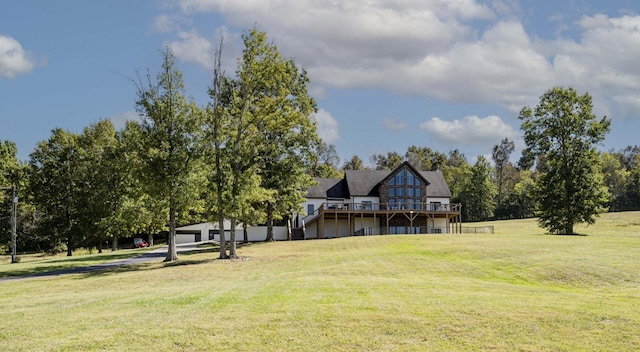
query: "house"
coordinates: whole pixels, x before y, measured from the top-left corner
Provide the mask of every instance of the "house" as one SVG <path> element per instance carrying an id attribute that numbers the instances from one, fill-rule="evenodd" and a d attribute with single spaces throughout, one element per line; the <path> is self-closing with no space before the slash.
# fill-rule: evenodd
<path id="1" fill-rule="evenodd" d="M 394 170 L 345 170 L 344 177 L 339 179 L 317 178 L 318 185 L 309 188 L 303 207 L 307 214 L 294 215 L 287 226 L 273 226 L 275 240 L 329 238 L 364 235 L 397 234 L 455 233 L 461 233 L 461 205 L 450 203 L 451 193 L 440 171 L 418 171 L 409 162 L 404 162 Z M 209 240 L 219 241 L 218 224 L 203 223 L 176 228 L 176 243 L 197 242 Z M 247 237 L 249 241 L 264 241 L 266 237 L 266 226 L 247 226 Z M 234 230 L 238 241 L 243 239 L 243 226 L 239 222 Z M 225 238 L 230 239 L 230 222 L 225 220 Z"/>
<path id="2" fill-rule="evenodd" d="M 346 170 L 343 179 L 317 179 L 318 184 L 309 190 L 304 205 L 306 216 L 297 216 L 295 226 L 304 228 L 298 238 L 324 238 L 360 235 L 391 234 L 454 233 L 461 232 L 461 205 L 450 203 L 451 193 L 440 171 L 418 171 L 409 162 L 405 162 L 393 170 Z"/>

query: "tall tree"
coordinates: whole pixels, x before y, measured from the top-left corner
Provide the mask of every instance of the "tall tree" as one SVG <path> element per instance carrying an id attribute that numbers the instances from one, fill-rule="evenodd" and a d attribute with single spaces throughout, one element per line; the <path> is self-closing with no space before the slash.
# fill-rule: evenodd
<path id="1" fill-rule="evenodd" d="M 574 234 L 574 224 L 583 222 L 594 224 L 598 214 L 606 210 L 608 195 L 601 169 L 601 161 L 596 145 L 603 141 L 610 127 L 610 120 L 605 117 L 598 120 L 593 112 L 592 99 L 588 92 L 580 96 L 574 88 L 555 87 L 544 93 L 535 109 L 524 107 L 519 114 L 527 147 L 535 156 L 544 156 L 546 164 L 545 170 L 539 175 L 537 184 L 540 216 L 538 222 L 552 234 Z"/>
<path id="2" fill-rule="evenodd" d="M 11 236 L 12 228 L 10 221 L 1 221 L 4 219 L 9 219 L 12 217 L 13 197 L 13 192 L 20 189 L 21 176 L 24 170 L 24 165 L 17 160 L 17 148 L 14 142 L 6 140 L 0 142 L 0 189 L 0 217 L 0 253 L 3 252 L 3 246 L 7 249 L 11 248 Z"/>
<path id="3" fill-rule="evenodd" d="M 508 210 L 503 208 L 503 203 L 505 199 L 509 194 L 508 190 L 515 185 L 515 169 L 509 160 L 511 155 L 515 148 L 515 144 L 507 138 L 504 138 L 499 145 L 494 146 L 492 153 L 492 159 L 494 162 L 496 190 L 497 188 L 496 199 L 496 217 L 501 218 L 508 218 Z M 506 183 L 511 175 L 511 180 L 511 187 Z"/>
<path id="4" fill-rule="evenodd" d="M 178 260 L 175 243 L 175 232 L 178 215 L 186 210 L 190 203 L 198 199 L 199 195 L 195 169 L 201 152 L 199 146 L 202 130 L 201 113 L 195 103 L 186 98 L 181 71 L 177 69 L 173 53 L 167 48 L 162 54 L 162 62 L 161 69 L 154 80 L 148 72 L 146 83 L 139 79 L 137 83 L 138 97 L 136 104 L 138 112 L 142 118 L 142 137 L 146 147 L 147 153 L 143 161 L 145 183 L 149 188 L 149 193 L 164 201 L 169 209 L 169 227 L 167 261 Z"/>
<path id="5" fill-rule="evenodd" d="M 205 126 L 206 140 L 209 141 L 206 156 L 211 162 L 212 167 L 209 174 L 208 187 L 216 198 L 209 202 L 210 207 L 209 212 L 211 221 L 218 221 L 219 241 L 220 245 L 219 258 L 224 259 L 228 258 L 226 246 L 225 229 L 224 223 L 226 211 L 233 206 L 233 202 L 223 201 L 229 198 L 224 196 L 225 190 L 228 190 L 231 179 L 229 167 L 230 163 L 226 162 L 229 154 L 225 152 L 225 147 L 232 148 L 230 137 L 230 116 L 228 107 L 233 103 L 231 90 L 232 84 L 226 78 L 222 69 L 223 38 L 221 38 L 219 46 L 215 53 L 212 82 L 208 92 L 211 99 L 205 115 Z"/>
<path id="6" fill-rule="evenodd" d="M 71 257 L 73 249 L 84 241 L 82 228 L 84 224 L 82 217 L 85 203 L 86 169 L 82 163 L 83 153 L 79 145 L 79 135 L 58 128 L 53 130 L 50 138 L 46 141 L 41 141 L 30 155 L 30 191 L 36 210 L 44 215 L 38 225 L 43 231 L 47 231 L 50 240 L 49 247 L 53 248 L 62 243 L 66 243 L 67 255 Z"/>
<path id="7" fill-rule="evenodd" d="M 301 205 L 307 190 L 314 182 L 311 176 L 306 173 L 312 161 L 318 158 L 316 146 L 321 145 L 314 120 L 310 117 L 317 109 L 316 101 L 309 95 L 307 88 L 309 81 L 306 70 L 299 68 L 293 60 L 283 58 L 274 44 L 268 43 L 266 33 L 258 31 L 254 28 L 245 35 L 245 49 L 239 75 L 242 85 L 248 84 L 259 89 L 254 96 L 252 112 L 259 134 L 259 172 L 262 187 L 273 192 L 273 201 L 266 202 L 267 241 L 273 241 L 273 221 L 281 219 L 295 212 L 302 212 Z"/>
<path id="8" fill-rule="evenodd" d="M 484 156 L 479 156 L 477 162 L 472 166 L 470 176 L 464 184 L 460 193 L 460 201 L 463 206 L 462 211 L 463 219 L 471 221 L 477 221 L 486 220 L 492 217 L 494 213 L 495 205 L 493 200 L 496 192 L 495 185 L 491 180 L 491 168 L 488 162 Z"/>

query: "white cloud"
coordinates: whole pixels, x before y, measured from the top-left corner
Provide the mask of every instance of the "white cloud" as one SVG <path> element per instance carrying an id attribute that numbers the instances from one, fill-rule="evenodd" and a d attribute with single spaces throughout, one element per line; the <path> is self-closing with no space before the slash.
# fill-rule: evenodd
<path id="1" fill-rule="evenodd" d="M 0 33 L 0 77 L 12 78 L 20 74 L 31 72 L 35 65 L 31 59 L 29 53 L 25 51 L 19 42 L 11 37 L 2 35 Z"/>
<path id="2" fill-rule="evenodd" d="M 384 118 L 386 119 L 383 119 L 383 126 L 388 129 L 397 130 L 407 129 L 407 123 L 405 122 L 396 121 L 396 120 L 388 118 Z"/>
<path id="3" fill-rule="evenodd" d="M 512 140 L 518 138 L 518 133 L 514 128 L 507 124 L 499 116 L 489 116 L 482 118 L 475 116 L 467 116 L 461 120 L 447 121 L 434 117 L 427 121 L 420 124 L 420 128 L 434 135 L 440 141 L 448 144 L 459 145 L 471 145 L 482 146 L 493 145 L 499 143 L 501 139 L 508 138 Z"/>
<path id="4" fill-rule="evenodd" d="M 138 113 L 131 111 L 126 111 L 109 117 L 108 119 L 113 123 L 114 127 L 118 130 L 122 129 L 126 126 L 126 122 L 129 121 L 138 121 L 138 122 L 142 121 L 142 119 L 139 115 Z"/>
<path id="5" fill-rule="evenodd" d="M 215 12 L 221 15 L 229 25 L 247 29 L 257 23 L 260 29 L 266 31 L 285 57 L 292 57 L 309 71 L 311 80 L 321 92 L 323 87 L 353 88 L 372 87 L 381 88 L 448 101 L 498 104 L 515 112 L 525 105 L 534 105 L 545 90 L 558 85 L 573 86 L 582 91 L 590 91 L 596 102 L 610 105 L 602 110 L 616 110 L 616 103 L 630 104 L 619 108 L 640 113 L 636 102 L 640 94 L 640 68 L 636 58 L 640 56 L 640 15 L 613 17 L 600 14 L 585 16 L 576 23 L 563 23 L 556 35 L 576 35 L 577 39 L 565 37 L 541 38 L 526 31 L 519 18 L 528 16 L 516 0 L 420 0 L 324 1 L 302 0 L 178 0 L 181 16 L 191 16 L 201 12 Z M 208 66 L 213 41 L 192 30 L 178 32 L 178 38 L 170 44 L 180 59 Z M 228 42 L 240 47 L 238 33 Z M 558 26 L 558 17 L 551 16 L 548 25 Z"/>
<path id="6" fill-rule="evenodd" d="M 197 30 L 193 29 L 188 32 L 180 31 L 178 34 L 179 40 L 170 42 L 166 44 L 177 57 L 184 61 L 196 63 L 206 68 L 213 67 L 213 60 L 214 48 L 210 40 L 201 36 Z"/>
<path id="7" fill-rule="evenodd" d="M 317 124 L 317 128 L 319 137 L 327 144 L 331 144 L 335 142 L 340 138 L 339 131 L 339 125 L 336 119 L 327 111 L 323 109 L 319 109 L 312 117 L 316 120 Z"/>

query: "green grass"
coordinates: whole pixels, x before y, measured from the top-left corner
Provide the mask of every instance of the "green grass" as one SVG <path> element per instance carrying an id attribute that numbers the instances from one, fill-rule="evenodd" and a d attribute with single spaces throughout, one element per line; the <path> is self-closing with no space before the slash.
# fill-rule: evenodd
<path id="1" fill-rule="evenodd" d="M 104 250 L 103 253 L 91 253 L 87 250 L 81 249 L 74 252 L 72 257 L 67 257 L 66 252 L 58 254 L 52 255 L 42 253 L 38 254 L 19 255 L 19 262 L 11 264 L 11 255 L 0 256 L 0 278 L 6 277 L 32 275 L 50 272 L 60 270 L 91 266 L 124 259 L 130 258 L 146 252 L 149 249 L 128 249 L 115 252 L 108 250 Z"/>
<path id="2" fill-rule="evenodd" d="M 536 226 L 535 220 L 495 221 L 496 235 L 436 235 L 378 236 L 325 240 L 253 244 L 240 249 L 241 261 L 218 261 L 215 253 L 199 252 L 182 256 L 177 264 L 152 263 L 108 271 L 0 282 L 0 346 L 7 351 L 73 351 L 80 350 L 189 351 L 233 350 L 251 351 L 636 351 L 640 342 L 640 213 L 605 214 L 597 225 L 578 230 L 588 236 L 549 236 Z"/>

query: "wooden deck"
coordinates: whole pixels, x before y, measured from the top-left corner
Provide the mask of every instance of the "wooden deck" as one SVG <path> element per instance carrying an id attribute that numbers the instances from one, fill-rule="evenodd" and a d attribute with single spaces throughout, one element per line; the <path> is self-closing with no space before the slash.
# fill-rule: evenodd
<path id="1" fill-rule="evenodd" d="M 346 222 L 349 237 L 364 232 L 363 227 L 366 219 L 372 220 L 374 224 L 380 224 L 372 227 L 379 228 L 378 233 L 401 233 L 403 226 L 406 233 L 416 233 L 420 231 L 426 233 L 461 233 L 461 204 L 453 204 L 413 203 L 393 204 L 364 202 L 360 203 L 342 202 L 325 202 L 311 214 L 304 218 L 306 226 L 316 223 L 316 238 L 324 238 L 325 230 L 325 225 L 330 226 L 333 222 L 335 229 L 335 237 L 339 237 L 339 221 Z M 444 227 L 435 228 L 436 219 L 445 223 Z"/>

